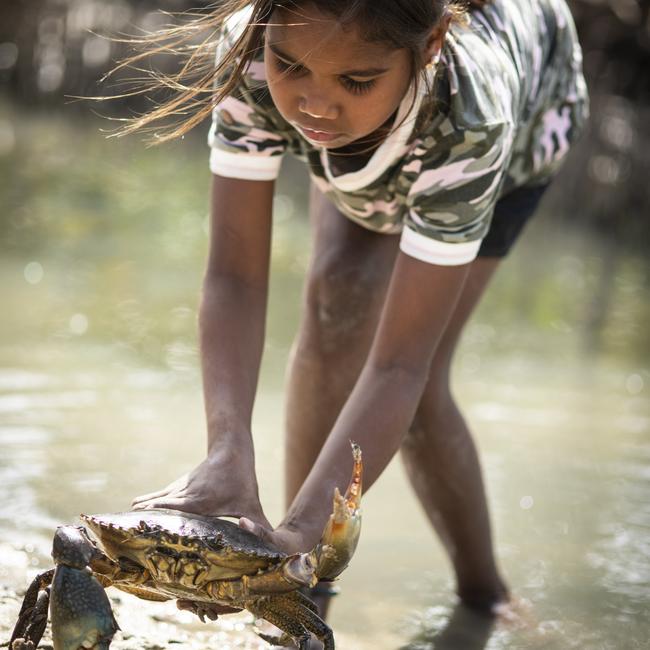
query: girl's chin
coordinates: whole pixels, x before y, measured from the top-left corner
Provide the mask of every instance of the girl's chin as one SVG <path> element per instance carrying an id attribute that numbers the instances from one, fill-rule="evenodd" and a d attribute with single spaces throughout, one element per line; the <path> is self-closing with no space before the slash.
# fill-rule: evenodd
<path id="1" fill-rule="evenodd" d="M 337 142 L 327 143 L 320 143 L 320 146 L 326 149 L 335 153 L 340 150 L 342 154 L 344 151 L 353 141 L 348 138 L 345 139 L 342 139 Z"/>
<path id="2" fill-rule="evenodd" d="M 374 150 L 380 145 L 383 140 L 370 138 L 366 135 L 358 138 L 346 137 L 337 142 L 333 142 L 326 145 L 320 144 L 325 148 L 333 153 L 347 154 L 349 155 L 366 153 Z"/>
<path id="3" fill-rule="evenodd" d="M 331 142 L 316 141 L 306 138 L 309 143 L 313 146 L 325 149 L 329 151 L 334 151 L 341 148 L 345 147 L 348 143 L 343 140 L 335 140 Z"/>

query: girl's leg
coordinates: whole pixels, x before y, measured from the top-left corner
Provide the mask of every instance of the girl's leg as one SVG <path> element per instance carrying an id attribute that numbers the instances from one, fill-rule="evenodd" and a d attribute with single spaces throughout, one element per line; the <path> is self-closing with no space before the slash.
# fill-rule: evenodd
<path id="1" fill-rule="evenodd" d="M 398 238 L 371 232 L 356 225 L 343 216 L 317 189 L 312 186 L 310 209 L 314 237 L 312 257 L 305 290 L 302 320 L 289 363 L 286 429 L 285 468 L 286 503 L 288 507 L 311 469 L 322 446 L 359 375 L 370 346 L 398 248 Z M 318 606 L 322 617 L 326 617 L 329 600 L 329 585 L 323 584 L 309 594 Z"/>
<path id="2" fill-rule="evenodd" d="M 481 471 L 475 446 L 466 424 L 454 401 L 450 388 L 450 364 L 462 329 L 480 298 L 498 264 L 498 258 L 479 258 L 474 262 L 460 300 L 437 350 L 431 369 L 429 380 L 411 429 L 402 446 L 402 457 L 410 480 L 428 517 L 440 536 L 449 554 L 455 570 L 459 596 L 466 604 L 488 610 L 497 603 L 507 599 L 507 589 L 499 574 L 494 557 L 489 519 Z"/>
<path id="3" fill-rule="evenodd" d="M 313 253 L 305 291 L 303 320 L 293 349 L 288 381 L 286 456 L 286 503 L 290 504 L 312 466 L 360 372 L 372 340 L 398 249 L 397 238 L 366 231 L 349 221 L 317 190 L 312 188 L 310 211 L 314 233 Z M 449 390 L 449 366 L 460 333 L 498 264 L 498 260 L 485 258 L 475 261 L 463 293 L 433 362 L 430 378 L 411 431 L 403 446 L 402 455 L 415 490 L 450 554 L 457 576 L 459 593 L 465 602 L 488 605 L 504 598 L 507 590 L 498 574 L 493 555 L 490 528 L 480 468 L 472 440 Z"/>
<path id="4" fill-rule="evenodd" d="M 358 226 L 343 216 L 320 191 L 312 186 L 310 212 L 314 234 L 313 251 L 304 294 L 302 321 L 291 355 L 288 374 L 285 459 L 286 503 L 288 507 L 308 474 L 322 446 L 359 375 L 370 346 L 398 248 L 398 237 L 375 233 Z"/>

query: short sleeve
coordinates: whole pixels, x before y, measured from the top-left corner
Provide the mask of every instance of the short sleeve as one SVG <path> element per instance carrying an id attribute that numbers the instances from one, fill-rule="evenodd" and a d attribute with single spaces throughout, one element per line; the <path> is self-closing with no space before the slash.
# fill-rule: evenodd
<path id="1" fill-rule="evenodd" d="M 211 149 L 210 160 L 210 168 L 213 173 L 226 177 L 250 180 L 273 180 L 278 177 L 283 155 L 286 149 L 286 142 L 282 134 L 274 129 L 261 107 L 251 107 L 244 99 L 228 96 L 214 108 L 212 125 L 209 133 L 208 142 Z"/>
<path id="2" fill-rule="evenodd" d="M 423 139 L 422 146 L 414 151 L 414 157 L 405 165 L 404 172 L 415 174 L 406 199 L 407 208 L 400 245 L 401 250 L 408 255 L 429 263 L 443 265 L 459 265 L 471 262 L 477 255 L 482 239 L 486 235 L 511 157 L 512 141 L 512 126 L 508 123 L 488 124 L 477 130 L 456 130 L 449 127 L 449 122 L 443 122 L 434 132 Z"/>
<path id="3" fill-rule="evenodd" d="M 285 135 L 287 126 L 272 102 L 266 81 L 263 57 L 260 53 L 252 60 L 233 92 L 214 107 L 212 123 L 208 138 L 210 149 L 210 168 L 213 173 L 226 177 L 250 180 L 273 180 L 278 177 L 283 155 L 288 147 Z M 233 16 L 226 26 L 225 33 L 217 52 L 217 61 L 221 60 L 224 48 L 232 45 L 249 17 L 250 11 L 247 9 Z"/>

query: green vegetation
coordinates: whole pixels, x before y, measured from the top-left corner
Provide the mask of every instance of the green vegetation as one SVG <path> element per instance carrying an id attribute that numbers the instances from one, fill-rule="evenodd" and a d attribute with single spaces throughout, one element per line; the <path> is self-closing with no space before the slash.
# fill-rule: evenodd
<path id="1" fill-rule="evenodd" d="M 83 336 L 97 343 L 113 343 L 157 363 L 175 356 L 196 357 L 196 312 L 207 245 L 209 174 L 203 136 L 156 148 L 146 148 L 139 139 L 107 140 L 101 130 L 111 126 L 105 121 L 83 121 L 33 114 L 21 114 L 6 106 L 0 112 L 0 128 L 10 145 L 0 159 L 0 194 L 4 210 L 0 228 L 1 275 L 7 313 L 0 326 L 3 340 L 26 344 L 54 337 L 58 340 Z M 649 270 L 645 261 L 630 255 L 616 260 L 616 269 L 608 268 L 607 248 L 598 240 L 541 213 L 498 275 L 465 340 L 469 350 L 489 354 L 520 352 L 524 355 L 581 353 L 585 348 L 630 359 L 647 358 L 650 342 L 644 326 L 650 316 L 646 295 Z M 276 211 L 269 347 L 287 350 L 299 312 L 300 286 L 308 258 L 308 226 L 306 217 L 304 172 L 291 167 L 279 188 Z"/>

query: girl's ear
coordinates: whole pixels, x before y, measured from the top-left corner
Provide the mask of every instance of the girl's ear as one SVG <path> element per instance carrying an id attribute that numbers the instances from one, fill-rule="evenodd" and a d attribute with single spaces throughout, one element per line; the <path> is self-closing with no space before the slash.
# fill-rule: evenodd
<path id="1" fill-rule="evenodd" d="M 439 60 L 447 32 L 449 28 L 452 18 L 452 13 L 446 10 L 439 22 L 432 30 L 426 42 L 424 54 L 424 59 L 426 62 Z"/>

